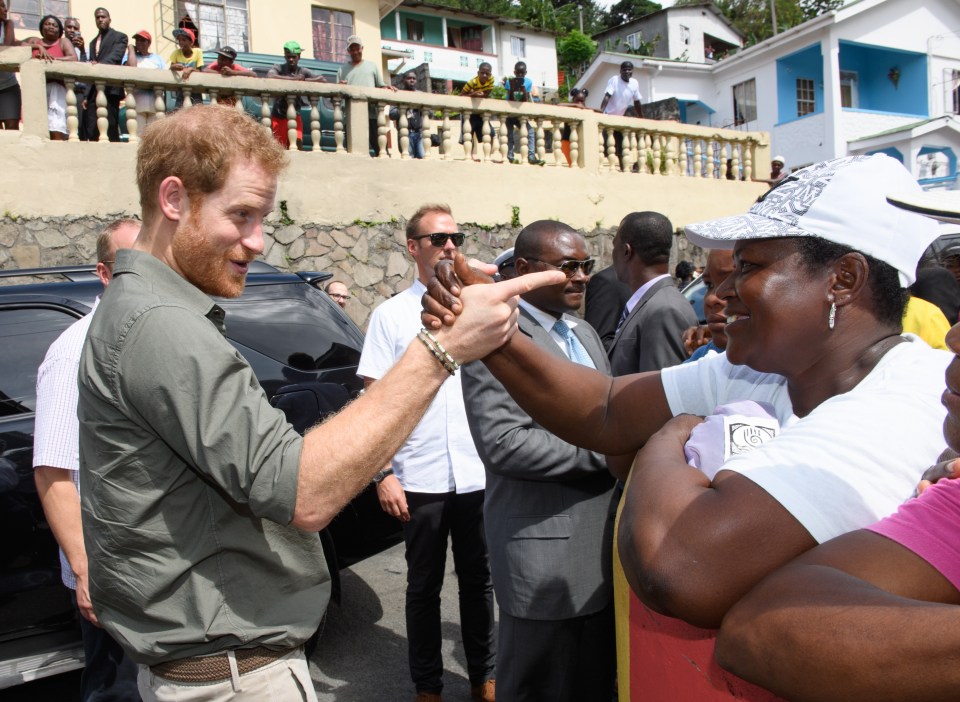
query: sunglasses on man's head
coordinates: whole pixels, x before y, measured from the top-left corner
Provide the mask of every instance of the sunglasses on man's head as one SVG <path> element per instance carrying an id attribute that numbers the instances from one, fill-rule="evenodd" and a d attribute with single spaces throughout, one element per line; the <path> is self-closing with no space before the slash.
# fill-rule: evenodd
<path id="1" fill-rule="evenodd" d="M 425 234 L 412 237 L 415 240 L 420 240 L 425 238 L 429 238 L 432 245 L 439 248 L 444 247 L 448 239 L 453 242 L 455 247 L 459 247 L 463 245 L 465 238 L 464 233 L 433 233 L 431 234 Z"/>
<path id="2" fill-rule="evenodd" d="M 556 269 L 563 271 L 569 279 L 575 275 L 578 268 L 582 270 L 585 275 L 590 275 L 595 265 L 595 259 L 590 258 L 585 260 L 566 259 L 557 264 L 553 264 L 538 258 L 526 257 L 526 260 L 539 262 Z"/>

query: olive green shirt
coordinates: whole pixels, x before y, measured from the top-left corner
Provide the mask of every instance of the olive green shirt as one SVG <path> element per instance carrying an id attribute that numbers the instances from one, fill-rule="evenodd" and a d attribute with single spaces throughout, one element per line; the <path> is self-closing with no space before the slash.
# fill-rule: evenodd
<path id="1" fill-rule="evenodd" d="M 91 324 L 79 369 L 80 470 L 83 530 L 89 563 L 90 592 L 98 619 L 138 663 L 149 664 L 257 645 L 280 649 L 302 644 L 317 627 L 329 599 L 330 583 L 318 534 L 288 526 L 294 514 L 302 439 L 277 408 L 272 407 L 249 365 L 224 336 L 224 312 L 212 300 L 153 256 L 137 250 L 118 251 L 113 276 Z"/>
<path id="2" fill-rule="evenodd" d="M 340 68 L 340 78 L 348 84 L 363 87 L 385 87 L 379 66 L 374 62 L 367 60 L 361 60 L 360 64 L 354 64 L 350 61 L 343 63 Z M 378 104 L 371 102 L 368 106 L 368 116 L 370 120 L 376 120 L 378 115 Z"/>

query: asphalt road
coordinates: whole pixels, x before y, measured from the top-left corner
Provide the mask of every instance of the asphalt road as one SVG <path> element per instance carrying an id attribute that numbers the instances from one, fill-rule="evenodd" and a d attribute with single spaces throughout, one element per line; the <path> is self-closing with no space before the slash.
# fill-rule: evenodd
<path id="1" fill-rule="evenodd" d="M 391 549 L 342 571 L 342 602 L 329 607 L 323 634 L 311 659 L 311 672 L 320 702 L 387 702 L 413 700 L 415 692 L 409 677 L 404 617 L 404 598 L 406 566 L 403 555 L 403 545 L 399 544 Z M 446 573 L 441 599 L 441 627 L 443 639 L 444 677 L 444 699 L 453 702 L 470 700 L 463 648 L 460 639 L 456 578 L 453 569 L 452 554 L 448 551 Z M 79 671 L 0 691 L 0 702 L 78 702 Z"/>
<path id="2" fill-rule="evenodd" d="M 343 590 L 341 606 L 330 605 L 323 635 L 311 659 L 311 670 L 320 702 L 355 702 L 413 700 L 415 692 L 409 676 L 404 617 L 404 597 L 406 574 L 403 543 L 341 572 Z M 448 550 L 444 585 L 441 596 L 442 651 L 444 662 L 444 699 L 453 702 L 470 700 L 470 688 L 460 635 L 456 577 L 453 570 L 452 554 Z"/>

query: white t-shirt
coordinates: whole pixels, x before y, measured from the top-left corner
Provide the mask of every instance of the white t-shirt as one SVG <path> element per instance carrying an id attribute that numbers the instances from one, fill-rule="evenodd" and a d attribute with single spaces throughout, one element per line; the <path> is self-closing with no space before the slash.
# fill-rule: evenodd
<path id="1" fill-rule="evenodd" d="M 420 422 L 394 457 L 392 465 L 395 473 L 404 489 L 412 492 L 433 493 L 457 492 L 462 494 L 485 489 L 485 471 L 474 445 L 465 414 L 459 370 L 456 375 L 445 381 Z M 418 279 L 411 287 L 379 305 L 372 314 L 357 371 L 358 375 L 376 380 L 382 378 L 402 355 L 412 341 L 420 343 L 416 336 L 422 326 L 420 320 L 421 298 L 427 289 Z"/>
<path id="2" fill-rule="evenodd" d="M 135 95 L 136 107 L 138 114 L 152 114 L 156 112 L 155 99 L 155 93 L 151 90 L 139 89 L 134 92 Z M 150 53 L 144 56 L 137 56 L 137 67 L 146 69 L 161 70 L 166 68 L 166 64 L 164 60 L 160 55 L 154 53 Z M 122 64 L 127 65 L 127 57 L 125 53 Z"/>
<path id="3" fill-rule="evenodd" d="M 605 94 L 611 96 L 604 111 L 605 114 L 624 115 L 627 109 L 633 105 L 635 101 L 642 102 L 642 98 L 637 80 L 633 77 L 625 83 L 618 74 L 610 78 L 605 89 Z"/>
<path id="4" fill-rule="evenodd" d="M 902 502 L 911 497 L 923 471 L 934 462 L 943 449 L 942 424 L 946 412 L 939 399 L 944 387 L 944 372 L 953 355 L 933 349 L 913 335 L 903 335 L 907 342 L 894 346 L 853 390 L 826 400 L 805 418 L 794 416 L 785 378 L 779 375 L 758 373 L 746 366 L 733 366 L 723 353 L 694 363 L 665 368 L 660 375 L 672 414 L 710 415 L 716 406 L 745 398 L 769 403 L 781 425 L 781 433 L 749 453 L 730 458 L 722 468 L 745 475 L 776 499 L 820 542 L 866 526 L 893 513 Z"/>

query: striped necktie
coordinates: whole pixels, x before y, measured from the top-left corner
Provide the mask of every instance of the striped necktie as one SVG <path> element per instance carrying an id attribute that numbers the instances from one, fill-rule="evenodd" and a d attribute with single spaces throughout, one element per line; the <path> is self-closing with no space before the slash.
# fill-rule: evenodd
<path id="1" fill-rule="evenodd" d="M 576 363 L 595 369 L 596 367 L 588 353 L 567 323 L 563 319 L 558 319 L 552 328 L 565 342 L 567 356 Z"/>
<path id="2" fill-rule="evenodd" d="M 615 332 L 619 332 L 626 320 L 629 314 L 628 307 L 625 305 L 619 318 L 616 328 Z"/>

